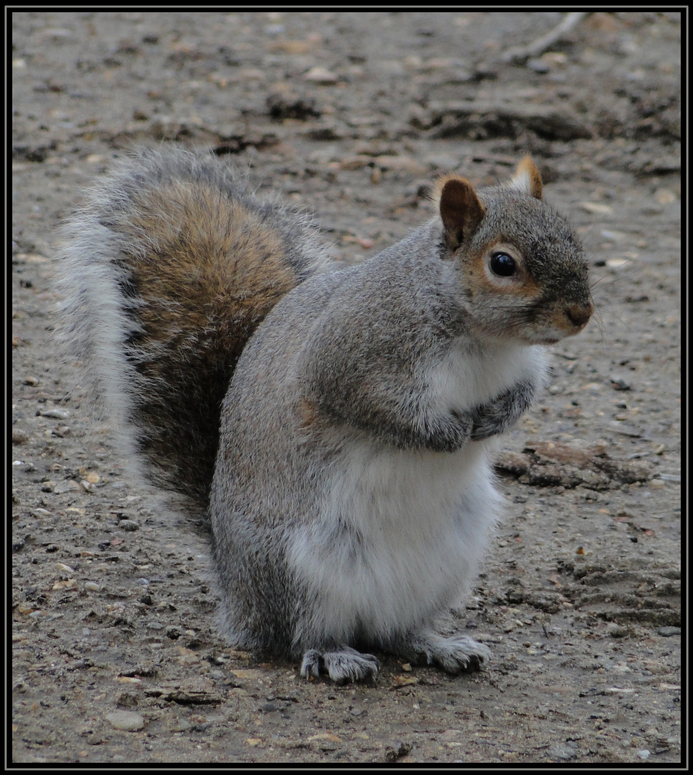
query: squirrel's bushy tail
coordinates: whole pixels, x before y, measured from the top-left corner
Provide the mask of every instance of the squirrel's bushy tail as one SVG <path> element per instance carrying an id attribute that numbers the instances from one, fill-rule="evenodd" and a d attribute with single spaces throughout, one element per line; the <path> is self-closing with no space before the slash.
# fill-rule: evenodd
<path id="1" fill-rule="evenodd" d="M 145 476 L 155 483 L 191 497 L 200 507 L 207 504 L 218 444 L 220 406 L 238 357 L 249 337 L 278 300 L 307 277 L 332 265 L 309 219 L 247 193 L 227 165 L 215 159 L 177 150 L 163 152 L 143 151 L 119 164 L 97 187 L 87 193 L 85 204 L 65 225 L 58 273 L 62 323 L 60 336 L 67 344 L 70 355 L 83 363 L 89 387 L 114 425 L 127 454 L 143 460 Z"/>

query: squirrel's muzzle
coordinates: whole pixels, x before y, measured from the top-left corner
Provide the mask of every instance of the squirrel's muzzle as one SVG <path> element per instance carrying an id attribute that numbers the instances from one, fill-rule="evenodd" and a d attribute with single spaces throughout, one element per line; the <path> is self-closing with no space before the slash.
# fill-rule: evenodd
<path id="1" fill-rule="evenodd" d="M 574 304 L 568 305 L 565 309 L 565 315 L 575 329 L 569 333 L 575 334 L 582 330 L 588 322 L 594 311 L 594 302 L 590 299 L 587 303 L 581 304 Z"/>

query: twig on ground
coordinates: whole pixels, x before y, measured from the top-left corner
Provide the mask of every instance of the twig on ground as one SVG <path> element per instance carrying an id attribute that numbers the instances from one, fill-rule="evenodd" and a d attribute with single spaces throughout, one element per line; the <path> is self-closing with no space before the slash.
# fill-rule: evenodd
<path id="1" fill-rule="evenodd" d="M 539 56 L 568 34 L 587 14 L 586 12 L 569 12 L 561 22 L 554 29 L 525 46 L 514 47 L 507 50 L 501 57 L 503 62 L 521 64 L 532 58 Z"/>

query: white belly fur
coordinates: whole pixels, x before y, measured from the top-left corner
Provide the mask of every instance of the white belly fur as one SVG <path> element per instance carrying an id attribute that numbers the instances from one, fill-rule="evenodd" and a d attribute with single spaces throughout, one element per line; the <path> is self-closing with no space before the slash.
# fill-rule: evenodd
<path id="1" fill-rule="evenodd" d="M 338 642 L 348 642 L 354 630 L 386 644 L 396 633 L 425 626 L 442 607 L 457 603 L 474 577 L 502 502 L 493 486 L 491 468 L 487 459 L 490 442 L 470 443 L 456 453 L 444 453 L 385 450 L 365 442 L 355 442 L 335 466 L 319 520 L 297 533 L 288 555 L 290 566 L 308 587 L 315 604 L 310 628 L 314 634 L 328 634 Z"/>

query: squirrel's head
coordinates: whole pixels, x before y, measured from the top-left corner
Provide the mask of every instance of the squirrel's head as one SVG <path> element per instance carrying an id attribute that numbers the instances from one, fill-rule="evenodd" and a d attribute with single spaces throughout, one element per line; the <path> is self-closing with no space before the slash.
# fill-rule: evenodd
<path id="1" fill-rule="evenodd" d="M 470 320 L 478 324 L 479 333 L 506 340 L 516 339 L 529 344 L 549 344 L 580 332 L 591 318 L 594 307 L 589 287 L 587 263 L 579 240 L 567 221 L 542 200 L 543 187 L 540 171 L 527 156 L 519 165 L 513 178 L 507 183 L 476 191 L 466 179 L 454 174 L 443 176 L 437 183 L 434 195 L 442 222 L 446 260 L 457 261 Z"/>

